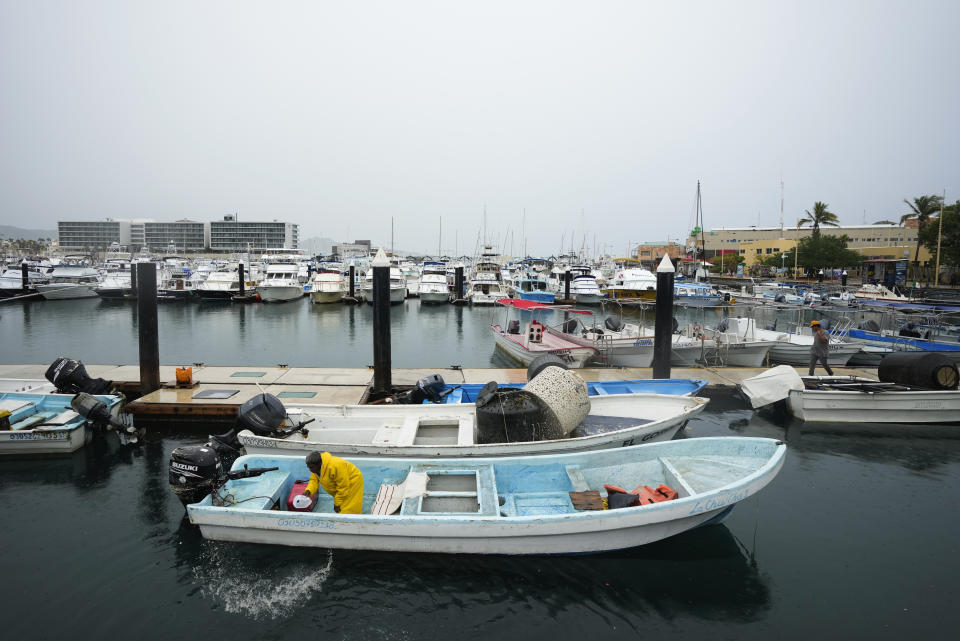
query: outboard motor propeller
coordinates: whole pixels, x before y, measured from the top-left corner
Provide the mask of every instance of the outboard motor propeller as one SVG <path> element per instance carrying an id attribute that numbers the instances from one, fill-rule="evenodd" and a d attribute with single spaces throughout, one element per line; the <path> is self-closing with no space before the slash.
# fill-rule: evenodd
<path id="1" fill-rule="evenodd" d="M 307 433 L 304 427 L 315 419 L 310 419 L 289 427 L 284 427 L 288 416 L 286 409 L 276 396 L 263 393 L 242 404 L 238 411 L 234 428 L 222 435 L 211 435 L 205 444 L 180 446 L 172 452 L 168 470 L 170 487 L 184 505 L 198 502 L 228 480 L 235 478 L 248 478 L 228 471 L 234 462 L 243 452 L 242 445 L 237 437 L 237 431 L 248 430 L 259 436 L 284 438 L 294 433 Z M 258 468 L 259 472 L 251 471 L 250 477 L 269 470 Z"/>
<path id="2" fill-rule="evenodd" d="M 81 392 L 71 400 L 71 408 L 79 414 L 89 420 L 95 428 L 99 428 L 103 431 L 115 430 L 122 445 L 137 444 L 144 431 L 119 420 L 112 415 L 104 402 L 87 393 Z"/>

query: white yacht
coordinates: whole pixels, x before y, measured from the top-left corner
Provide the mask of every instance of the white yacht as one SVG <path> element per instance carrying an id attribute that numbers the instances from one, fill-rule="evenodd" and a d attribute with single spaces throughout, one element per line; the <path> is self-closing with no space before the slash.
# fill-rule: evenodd
<path id="1" fill-rule="evenodd" d="M 446 267 L 442 262 L 425 262 L 423 266 L 423 270 L 420 277 L 418 294 L 423 304 L 438 304 L 447 303 L 450 298 L 450 288 L 447 280 Z"/>
<path id="2" fill-rule="evenodd" d="M 195 289 L 195 295 L 200 298 L 206 300 L 231 300 L 233 296 L 240 294 L 240 287 L 239 274 L 235 266 L 233 269 L 228 268 L 210 273 L 205 280 L 197 285 Z"/>
<path id="3" fill-rule="evenodd" d="M 301 298 L 304 294 L 303 285 L 298 278 L 298 266 L 294 263 L 274 263 L 267 266 L 264 278 L 257 284 L 257 292 L 263 302 L 285 302 Z"/>
<path id="4" fill-rule="evenodd" d="M 654 301 L 656 297 L 656 276 L 633 259 L 616 259 L 616 267 L 612 278 L 608 283 L 606 290 L 607 297 L 617 299 L 638 299 Z"/>
<path id="5" fill-rule="evenodd" d="M 407 294 L 407 290 L 406 279 L 402 271 L 398 267 L 391 265 L 389 278 L 390 288 L 390 300 L 391 304 L 399 304 L 404 302 Z M 362 284 L 362 294 L 367 303 L 373 304 L 373 266 L 368 271 L 365 279 Z"/>
<path id="6" fill-rule="evenodd" d="M 486 245 L 483 253 L 476 263 L 473 272 L 466 289 L 465 296 L 471 305 L 491 305 L 496 304 L 498 300 L 508 298 L 509 296 L 504 285 L 499 261 L 491 245 Z"/>
<path id="7" fill-rule="evenodd" d="M 399 266 L 406 280 L 407 297 L 418 297 L 419 293 L 421 278 L 421 269 L 416 265 L 409 262 L 405 262 Z"/>
<path id="8" fill-rule="evenodd" d="M 320 269 L 314 274 L 311 280 L 310 297 L 311 302 L 320 304 L 341 302 L 348 291 L 348 276 L 342 276 L 340 267 L 333 265 L 321 265 Z"/>
<path id="9" fill-rule="evenodd" d="M 55 266 L 48 283 L 37 285 L 37 291 L 44 299 L 65 299 L 97 297 L 96 289 L 100 284 L 101 280 L 98 271 L 89 267 L 67 266 Z"/>
<path id="10" fill-rule="evenodd" d="M 584 305 L 599 304 L 602 298 L 602 294 L 596 278 L 589 266 L 583 265 L 579 265 L 568 268 L 571 275 L 570 292 L 570 296 L 578 304 Z M 562 296 L 565 291 L 565 286 L 562 286 L 560 293 Z"/>

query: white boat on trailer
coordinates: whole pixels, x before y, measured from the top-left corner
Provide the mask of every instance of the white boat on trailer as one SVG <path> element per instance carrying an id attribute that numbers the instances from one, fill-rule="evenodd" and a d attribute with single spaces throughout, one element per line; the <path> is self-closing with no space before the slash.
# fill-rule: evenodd
<path id="1" fill-rule="evenodd" d="M 301 405 L 287 410 L 293 423 L 314 419 L 306 436 L 294 434 L 286 438 L 274 438 L 255 434 L 248 430 L 240 431 L 238 438 L 248 454 L 305 454 L 317 449 L 344 456 L 435 457 L 491 457 L 534 454 L 550 454 L 628 446 L 632 444 L 672 439 L 689 421 L 706 407 L 708 401 L 704 398 L 658 394 L 618 394 L 590 397 L 590 410 L 583 422 L 566 438 L 550 440 L 498 443 L 477 443 L 476 406 L 472 403 L 451 404 L 327 405 Z"/>
<path id="2" fill-rule="evenodd" d="M 783 465 L 786 446 L 781 440 L 741 437 L 718 437 L 679 440 L 598 451 L 547 456 L 465 459 L 370 458 L 354 461 L 365 479 L 362 514 L 335 513 L 332 497 L 320 492 L 311 512 L 284 510 L 295 481 L 310 476 L 303 456 L 242 456 L 233 464 L 233 471 L 272 469 L 253 477 L 230 480 L 200 501 L 187 506 L 188 517 L 206 539 L 279 545 L 401 552 L 540 555 L 596 553 L 639 546 L 722 520 L 737 503 L 751 497 L 772 481 Z M 664 485 L 676 492 L 676 498 L 616 509 L 577 509 L 573 498 L 585 492 L 600 501 L 608 486 L 637 489 Z M 383 500 L 388 493 L 397 496 L 395 501 Z"/>

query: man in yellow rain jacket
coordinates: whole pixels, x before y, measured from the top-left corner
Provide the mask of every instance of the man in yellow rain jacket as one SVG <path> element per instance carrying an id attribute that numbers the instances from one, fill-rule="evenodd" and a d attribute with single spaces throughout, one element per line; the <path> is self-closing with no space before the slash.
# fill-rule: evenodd
<path id="1" fill-rule="evenodd" d="M 362 474 L 356 466 L 350 462 L 334 456 L 327 452 L 314 451 L 307 455 L 306 463 L 311 472 L 310 480 L 304 494 L 309 497 L 314 495 L 320 486 L 334 498 L 334 508 L 336 512 L 347 514 L 361 514 L 363 495 L 363 479 Z"/>

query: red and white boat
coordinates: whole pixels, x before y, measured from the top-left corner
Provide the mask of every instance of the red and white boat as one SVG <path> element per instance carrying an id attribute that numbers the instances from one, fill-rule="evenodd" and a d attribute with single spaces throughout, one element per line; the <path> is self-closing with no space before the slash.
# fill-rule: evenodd
<path id="1" fill-rule="evenodd" d="M 536 357 L 546 354 L 554 355 L 562 359 L 572 368 L 582 367 L 598 353 L 594 347 L 579 345 L 555 334 L 547 332 L 544 324 L 535 316 L 526 322 L 521 319 L 508 320 L 506 329 L 498 324 L 490 325 L 496 346 L 503 350 L 506 354 L 525 365 L 529 365 Z M 534 301 L 519 299 L 499 299 L 498 303 L 507 307 L 513 307 L 523 311 L 535 312 L 542 310 L 554 311 L 558 310 L 574 313 L 588 313 L 563 306 L 547 305 Z"/>

